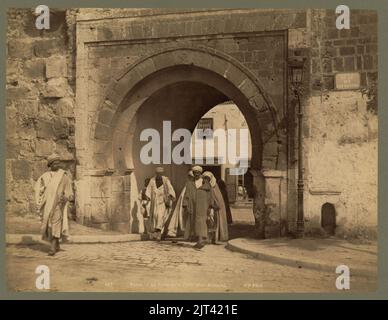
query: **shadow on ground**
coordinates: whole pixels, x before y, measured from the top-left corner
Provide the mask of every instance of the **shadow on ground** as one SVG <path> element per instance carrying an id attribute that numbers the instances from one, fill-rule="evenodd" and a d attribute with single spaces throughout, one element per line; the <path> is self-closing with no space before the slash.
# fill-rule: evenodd
<path id="1" fill-rule="evenodd" d="M 253 224 L 241 223 L 232 223 L 234 224 L 228 226 L 229 234 L 229 239 L 242 238 L 254 238 L 254 226 Z"/>

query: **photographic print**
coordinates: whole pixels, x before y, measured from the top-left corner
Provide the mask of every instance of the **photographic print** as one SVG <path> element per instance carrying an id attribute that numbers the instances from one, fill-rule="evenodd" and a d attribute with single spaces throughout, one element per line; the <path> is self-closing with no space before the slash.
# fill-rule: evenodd
<path id="1" fill-rule="evenodd" d="M 336 293 L 373 292 L 377 291 L 378 65 L 378 14 L 376 10 L 356 9 L 342 4 L 327 10 L 317 7 L 293 9 L 221 8 L 63 8 L 41 5 L 30 8 L 8 8 L 6 15 L 5 187 L 6 283 L 8 292 L 81 292 Z"/>

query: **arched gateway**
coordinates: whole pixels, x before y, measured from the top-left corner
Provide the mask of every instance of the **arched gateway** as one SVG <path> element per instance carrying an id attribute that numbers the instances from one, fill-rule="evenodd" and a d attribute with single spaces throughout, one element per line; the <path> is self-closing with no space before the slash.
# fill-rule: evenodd
<path id="1" fill-rule="evenodd" d="M 187 45 L 161 50 L 139 60 L 132 64 L 111 80 L 103 99 L 93 118 L 88 137 L 91 151 L 87 160 L 88 174 L 83 176 L 83 194 L 80 194 L 79 208 L 84 223 L 98 224 L 102 227 L 134 232 L 142 232 L 142 221 L 136 202 L 138 190 L 143 184 L 144 178 L 152 174 L 153 166 L 144 166 L 139 160 L 140 145 L 139 134 L 144 128 L 154 128 L 162 132 L 162 120 L 172 120 L 172 131 L 178 128 L 193 130 L 198 120 L 209 110 L 216 105 L 228 100 L 233 100 L 246 118 L 252 139 L 252 158 L 250 167 L 253 175 L 256 188 L 256 198 L 254 211 L 258 212 L 264 207 L 265 187 L 265 179 L 261 172 L 263 155 L 263 141 L 279 134 L 277 129 L 279 121 L 274 104 L 255 75 L 237 60 L 226 54 L 211 48 L 200 46 Z M 183 185 L 187 166 L 170 164 L 167 171 L 178 193 Z M 88 213 L 82 206 L 86 203 L 90 198 L 95 204 Z M 85 187 L 89 190 L 89 194 L 85 194 Z"/>

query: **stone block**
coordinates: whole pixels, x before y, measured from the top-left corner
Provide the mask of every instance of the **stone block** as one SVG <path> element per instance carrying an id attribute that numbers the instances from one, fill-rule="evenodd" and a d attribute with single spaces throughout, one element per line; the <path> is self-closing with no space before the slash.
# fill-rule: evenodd
<path id="1" fill-rule="evenodd" d="M 345 57 L 344 60 L 344 70 L 347 71 L 354 71 L 355 69 L 355 58 L 353 57 Z"/>
<path id="2" fill-rule="evenodd" d="M 68 118 L 64 118 L 58 117 L 54 119 L 52 127 L 53 129 L 53 133 L 56 138 L 63 139 L 67 138 L 69 135 L 69 123 L 67 119 Z"/>
<path id="3" fill-rule="evenodd" d="M 114 193 L 112 196 L 110 203 L 111 207 L 111 211 L 110 220 L 113 222 L 125 222 L 129 221 L 130 217 L 129 199 L 127 194 L 121 192 L 119 193 Z"/>
<path id="4" fill-rule="evenodd" d="M 48 81 L 42 89 L 42 95 L 47 98 L 62 98 L 69 94 L 69 89 L 67 81 L 65 78 L 53 78 L 48 80 Z"/>
<path id="5" fill-rule="evenodd" d="M 112 192 L 123 192 L 124 190 L 124 177 L 120 176 L 112 176 L 111 179 L 111 184 Z"/>
<path id="6" fill-rule="evenodd" d="M 75 116 L 74 113 L 74 103 L 72 98 L 62 98 L 57 101 L 55 106 L 56 110 L 56 114 L 62 117 L 67 118 L 72 118 Z"/>
<path id="7" fill-rule="evenodd" d="M 8 46 L 8 56 L 13 58 L 17 58 L 26 59 L 31 58 L 33 54 L 33 47 L 31 43 L 26 42 L 19 40 L 12 40 L 14 41 L 9 41 Z"/>
<path id="8" fill-rule="evenodd" d="M 20 77 L 21 69 L 21 62 L 17 61 L 18 60 L 7 59 L 6 72 L 6 76 L 7 82 L 8 82 L 16 80 L 17 82 L 19 75 Z"/>
<path id="9" fill-rule="evenodd" d="M 106 198 L 95 198 L 97 199 L 92 198 L 91 201 L 91 223 L 96 224 L 105 223 L 109 222 L 109 219 L 110 213 L 108 201 L 110 201 Z"/>
<path id="10" fill-rule="evenodd" d="M 92 158 L 92 160 L 96 168 L 107 168 L 108 166 L 108 164 L 107 155 L 103 154 L 94 154 Z"/>
<path id="11" fill-rule="evenodd" d="M 15 106 L 19 114 L 21 114 L 28 117 L 34 118 L 37 116 L 38 112 L 38 100 L 22 99 L 21 100 L 15 101 Z"/>
<path id="12" fill-rule="evenodd" d="M 64 40 L 59 38 L 55 39 L 50 39 L 35 41 L 34 44 L 34 52 L 35 56 L 47 58 L 55 53 L 63 53 L 64 51 Z"/>
<path id="13" fill-rule="evenodd" d="M 91 177 L 91 187 L 90 185 L 91 191 L 91 197 L 94 198 L 100 198 L 107 197 L 110 195 L 111 191 L 110 177 Z"/>
<path id="14" fill-rule="evenodd" d="M 137 65 L 136 68 L 139 73 L 143 78 L 149 75 L 155 71 L 156 69 L 153 63 L 153 61 L 152 59 L 148 59 L 143 62 Z"/>
<path id="15" fill-rule="evenodd" d="M 111 129 L 110 127 L 100 123 L 98 123 L 96 124 L 95 133 L 95 138 L 99 140 L 109 140 L 109 139 L 111 136 Z"/>
<path id="16" fill-rule="evenodd" d="M 32 140 L 36 138 L 36 132 L 34 127 L 32 126 L 25 126 L 18 128 L 17 132 L 19 137 L 20 138 L 26 140 Z"/>
<path id="17" fill-rule="evenodd" d="M 94 142 L 94 153 L 97 154 L 104 154 L 108 152 L 112 149 L 112 142 L 108 141 L 104 141 L 99 140 L 95 141 Z"/>
<path id="18" fill-rule="evenodd" d="M 14 139 L 18 137 L 18 127 L 15 121 L 13 120 L 7 120 L 6 123 L 6 135 L 7 139 Z"/>
<path id="19" fill-rule="evenodd" d="M 117 231 L 121 233 L 127 234 L 130 233 L 130 224 L 127 220 L 127 222 L 113 222 L 111 225 L 112 230 Z"/>
<path id="20" fill-rule="evenodd" d="M 45 160 L 41 161 L 37 161 L 33 162 L 32 169 L 32 177 L 35 182 L 44 172 L 48 171 L 47 161 Z"/>
<path id="21" fill-rule="evenodd" d="M 248 79 L 245 79 L 239 86 L 239 88 L 244 95 L 249 99 L 254 96 L 258 93 L 258 89 L 257 88 L 253 83 L 253 82 Z"/>
<path id="22" fill-rule="evenodd" d="M 326 31 L 325 37 L 328 39 L 337 39 L 339 36 L 338 29 L 336 28 L 328 28 Z"/>
<path id="23" fill-rule="evenodd" d="M 126 192 L 130 192 L 131 190 L 131 175 L 127 175 L 125 176 L 124 177 L 124 191 Z"/>
<path id="24" fill-rule="evenodd" d="M 174 56 L 169 54 L 160 54 L 162 55 L 157 55 L 152 58 L 153 62 L 155 66 L 156 70 L 158 70 L 169 67 L 175 65 L 176 61 Z"/>
<path id="25" fill-rule="evenodd" d="M 355 54 L 355 47 L 340 47 L 339 50 L 339 54 L 342 56 L 348 55 L 352 55 Z"/>
<path id="26" fill-rule="evenodd" d="M 98 122 L 103 123 L 101 124 L 109 125 L 114 115 L 114 113 L 111 109 L 105 108 L 101 110 L 98 115 Z"/>
<path id="27" fill-rule="evenodd" d="M 7 99 L 7 101 L 11 101 L 15 100 L 32 98 L 36 98 L 36 96 L 33 91 L 29 88 L 24 86 L 17 86 L 15 87 L 10 87 L 6 89 Z"/>
<path id="28" fill-rule="evenodd" d="M 36 127 L 37 135 L 38 138 L 52 139 L 54 137 L 54 133 L 53 126 L 52 122 L 51 122 L 44 120 L 39 120 L 37 123 Z"/>
<path id="29" fill-rule="evenodd" d="M 48 79 L 52 78 L 67 77 L 67 70 L 66 57 L 62 56 L 55 56 L 48 58 L 46 61 L 46 76 Z"/>
<path id="30" fill-rule="evenodd" d="M 363 68 L 366 70 L 374 69 L 375 67 L 373 60 L 373 56 L 368 55 L 364 55 L 366 56 L 363 56 Z"/>
<path id="31" fill-rule="evenodd" d="M 297 48 L 308 47 L 309 45 L 309 39 L 307 31 L 305 28 L 299 28 L 297 29 L 289 29 L 288 33 L 288 37 L 289 41 L 288 46 L 290 48 Z"/>
<path id="32" fill-rule="evenodd" d="M 338 57 L 333 60 L 333 65 L 334 71 L 338 71 L 339 72 L 344 71 L 344 61 L 342 57 Z"/>
<path id="33" fill-rule="evenodd" d="M 44 76 L 45 64 L 43 60 L 39 59 L 32 59 L 34 60 L 29 60 L 25 62 L 23 68 L 23 75 L 31 78 L 41 78 Z"/>
<path id="34" fill-rule="evenodd" d="M 58 153 L 62 160 L 66 161 L 70 161 L 74 160 L 74 155 L 72 150 L 69 150 L 67 140 L 59 140 L 55 145 L 55 149 L 56 153 Z"/>
<path id="35" fill-rule="evenodd" d="M 323 84 L 325 89 L 328 90 L 333 90 L 334 88 L 334 76 L 324 76 L 323 79 Z"/>
<path id="36" fill-rule="evenodd" d="M 24 160 L 14 160 L 12 163 L 12 175 L 14 180 L 27 180 L 31 178 L 31 171 L 32 173 L 30 161 Z"/>
<path id="37" fill-rule="evenodd" d="M 236 67 L 232 65 L 231 64 L 229 68 L 227 71 L 224 76 L 236 86 L 240 85 L 242 82 L 246 77 L 246 76 L 241 70 Z"/>
<path id="38" fill-rule="evenodd" d="M 6 158 L 9 159 L 17 159 L 19 155 L 20 149 L 20 145 L 18 141 L 14 140 L 7 140 L 6 147 Z"/>
<path id="39" fill-rule="evenodd" d="M 37 139 L 37 141 L 35 143 L 35 149 L 36 155 L 42 157 L 46 157 L 51 154 L 54 150 L 54 147 L 51 141 L 46 140 L 42 139 Z"/>

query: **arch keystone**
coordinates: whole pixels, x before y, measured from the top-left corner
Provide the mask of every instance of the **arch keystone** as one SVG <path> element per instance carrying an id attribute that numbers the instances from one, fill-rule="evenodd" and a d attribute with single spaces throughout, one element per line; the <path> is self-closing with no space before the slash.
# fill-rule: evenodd
<path id="1" fill-rule="evenodd" d="M 170 54 L 160 54 L 162 55 L 157 55 L 153 57 L 152 56 L 153 63 L 156 69 L 159 70 L 172 66 L 176 65 L 176 61 L 174 56 Z"/>

